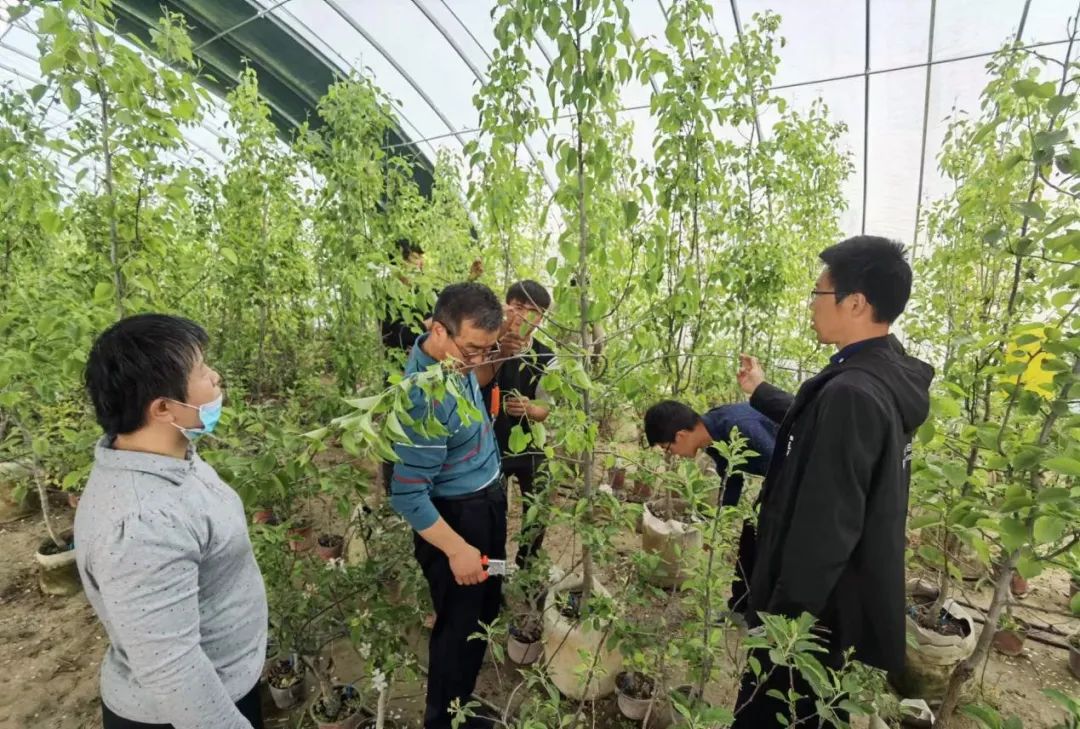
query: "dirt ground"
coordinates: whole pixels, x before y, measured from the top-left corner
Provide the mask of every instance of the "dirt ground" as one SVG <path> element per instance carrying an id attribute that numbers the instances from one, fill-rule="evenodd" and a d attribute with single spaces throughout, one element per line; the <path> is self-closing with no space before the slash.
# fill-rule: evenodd
<path id="1" fill-rule="evenodd" d="M 39 514 L 0 524 L 0 614 L 0 729 L 99 729 L 98 668 L 107 640 L 84 596 L 48 597 L 38 590 L 33 553 L 45 530 Z M 1010 714 L 1020 715 L 1027 729 L 1046 729 L 1062 719 L 1061 715 L 1040 692 L 1040 688 L 1057 688 L 1068 694 L 1080 694 L 1080 683 L 1067 672 L 1067 651 L 1029 640 L 1022 656 L 1010 659 L 993 653 L 975 688 L 987 701 Z M 1068 583 L 1065 573 L 1049 572 L 1032 581 L 1030 594 L 1014 608 L 1018 617 L 1065 633 L 1080 626 L 1065 615 Z M 497 665 L 488 657 L 476 693 L 497 705 L 504 705 L 520 678 L 514 665 Z M 391 712 L 403 726 L 420 726 L 424 687 L 422 680 L 394 685 Z M 554 529 L 546 542 L 557 564 L 573 565 L 577 548 L 566 530 Z M 707 699 L 720 706 L 733 701 L 736 679 L 731 661 L 723 656 L 717 662 L 728 669 L 728 677 L 708 687 Z M 635 725 L 618 717 L 613 697 L 596 702 L 593 727 L 630 727 Z M 282 714 L 267 703 L 268 725 L 280 729 L 312 726 L 300 710 Z M 361 679 L 347 646 L 340 646 L 333 651 L 338 675 L 346 681 Z M 963 599 L 975 605 L 985 604 L 988 590 L 968 587 Z M 57 523 L 69 527 L 74 513 L 66 506 L 57 506 Z M 626 551 L 641 548 L 638 536 L 629 533 L 617 547 Z M 426 635 L 416 629 L 414 642 L 422 659 L 426 661 Z M 512 511 L 516 512 L 521 503 L 514 493 Z M 732 652 L 738 636 L 732 633 Z M 512 518 L 512 534 L 518 520 Z"/>

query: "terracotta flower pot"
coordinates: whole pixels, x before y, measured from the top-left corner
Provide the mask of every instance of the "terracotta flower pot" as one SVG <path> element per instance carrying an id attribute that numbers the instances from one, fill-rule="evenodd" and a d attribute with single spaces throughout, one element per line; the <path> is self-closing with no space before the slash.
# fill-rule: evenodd
<path id="1" fill-rule="evenodd" d="M 609 476 L 611 488 L 616 492 L 621 491 L 625 488 L 626 474 L 626 469 L 621 467 L 613 467 Z"/>
<path id="2" fill-rule="evenodd" d="M 1013 572 L 1010 581 L 1010 589 L 1013 596 L 1019 598 L 1025 597 L 1029 591 L 1029 586 L 1028 581 L 1017 572 Z"/>
<path id="3" fill-rule="evenodd" d="M 80 492 L 68 491 L 67 494 L 67 499 L 69 506 L 73 509 L 77 509 L 81 496 Z"/>
<path id="4" fill-rule="evenodd" d="M 641 479 L 634 479 L 632 488 L 628 491 L 627 498 L 628 500 L 642 503 L 652 498 L 653 492 L 651 486 Z"/>
<path id="5" fill-rule="evenodd" d="M 271 509 L 259 509 L 254 512 L 252 516 L 252 524 L 273 524 L 277 522 L 276 517 Z"/>
<path id="6" fill-rule="evenodd" d="M 341 558 L 344 542 L 342 536 L 334 534 L 323 534 L 318 538 L 316 546 L 316 551 L 319 557 L 325 561 Z"/>
<path id="7" fill-rule="evenodd" d="M 1025 634 L 1019 630 L 1015 629 L 1000 629 L 995 632 L 993 639 L 993 645 L 996 650 L 1003 655 L 1015 657 L 1022 653 L 1024 648 Z"/>
<path id="8" fill-rule="evenodd" d="M 289 529 L 288 533 L 290 549 L 294 552 L 307 552 L 312 550 L 315 544 L 312 527 L 304 525 Z"/>

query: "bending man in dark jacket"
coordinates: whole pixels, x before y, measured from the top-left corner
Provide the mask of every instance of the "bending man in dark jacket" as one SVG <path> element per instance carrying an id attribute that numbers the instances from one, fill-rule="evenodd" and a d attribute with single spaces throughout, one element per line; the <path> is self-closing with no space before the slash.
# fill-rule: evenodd
<path id="1" fill-rule="evenodd" d="M 759 613 L 779 614 L 794 618 L 806 611 L 818 619 L 829 653 L 824 662 L 838 668 L 843 650 L 854 648 L 855 659 L 891 672 L 902 668 L 904 656 L 904 553 L 912 434 L 928 416 L 932 367 L 907 355 L 890 330 L 891 323 L 902 313 L 910 295 L 912 276 L 901 245 L 879 237 L 859 236 L 828 248 L 819 255 L 825 266 L 811 295 L 812 324 L 820 342 L 838 347 L 827 368 L 801 385 L 795 397 L 766 382 L 757 360 L 743 355 L 738 380 L 754 408 L 782 424 L 760 499 L 756 560 L 750 584 L 750 626 L 760 624 Z M 747 673 L 736 705 L 738 729 L 780 726 L 775 717 L 788 708 L 768 695 L 768 690 L 793 688 L 808 699 L 798 702 L 796 721 L 815 715 L 813 691 L 797 672 L 772 666 L 766 653 L 759 654 L 766 685 Z"/>
<path id="2" fill-rule="evenodd" d="M 658 445 L 671 454 L 686 458 L 695 458 L 703 447 L 714 463 L 723 485 L 719 498 L 719 506 L 734 506 L 738 504 L 743 487 L 743 473 L 764 477 L 776 443 L 777 424 L 745 403 L 734 403 L 718 406 L 700 415 L 684 403 L 668 400 L 653 405 L 645 414 L 645 436 L 650 447 Z M 751 571 L 753 556 L 753 529 L 745 524 L 740 540 L 735 576 L 728 605 L 732 618 L 741 623 L 747 606 L 747 576 Z M 755 452 L 735 474 L 727 475 L 727 461 L 713 444 L 717 442 L 728 442 L 734 427 L 746 438 L 746 450 Z"/>

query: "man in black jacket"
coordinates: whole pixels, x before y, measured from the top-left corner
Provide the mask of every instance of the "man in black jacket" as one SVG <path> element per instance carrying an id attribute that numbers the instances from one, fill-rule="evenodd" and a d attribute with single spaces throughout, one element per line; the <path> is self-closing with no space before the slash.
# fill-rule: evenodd
<path id="1" fill-rule="evenodd" d="M 816 618 L 828 652 L 821 661 L 836 669 L 849 647 L 861 662 L 890 672 L 902 669 L 905 649 L 904 608 L 905 604 L 904 557 L 912 436 L 928 415 L 932 367 L 906 354 L 889 327 L 902 312 L 910 295 L 912 276 L 901 245 L 880 237 L 856 236 L 831 247 L 819 254 L 825 266 L 810 296 L 813 326 L 820 342 L 838 348 L 827 367 L 791 395 L 766 382 L 758 360 L 743 355 L 737 380 L 751 398 L 751 405 L 781 425 L 759 503 L 756 558 L 751 577 L 750 627 L 760 624 L 759 612 L 795 618 L 806 611 Z M 773 666 L 766 652 L 757 652 L 764 677 L 746 674 L 737 704 L 735 728 L 777 727 L 776 713 L 788 714 L 787 705 L 767 695 L 771 689 L 794 689 L 806 699 L 797 702 L 797 721 L 815 716 L 813 689 L 794 669 Z"/>

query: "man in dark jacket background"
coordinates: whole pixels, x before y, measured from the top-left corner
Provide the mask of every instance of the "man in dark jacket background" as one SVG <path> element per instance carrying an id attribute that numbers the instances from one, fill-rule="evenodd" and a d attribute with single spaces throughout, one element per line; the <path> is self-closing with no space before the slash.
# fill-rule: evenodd
<path id="1" fill-rule="evenodd" d="M 827 367 L 791 395 L 766 382 L 758 360 L 742 355 L 738 380 L 754 408 L 781 424 L 759 503 L 756 558 L 750 583 L 750 627 L 760 624 L 759 613 L 779 614 L 793 619 L 806 611 L 816 618 L 828 651 L 822 662 L 839 668 L 844 650 L 852 648 L 856 659 L 889 672 L 902 669 L 904 657 L 904 554 L 912 436 L 928 415 L 932 367 L 907 355 L 889 327 L 903 311 L 910 296 L 912 273 L 900 244 L 879 237 L 859 236 L 830 247 L 819 255 L 825 266 L 811 294 L 812 325 L 820 342 L 838 348 Z M 776 713 L 787 714 L 787 704 L 767 695 L 771 689 L 794 689 L 803 696 L 790 722 L 814 716 L 814 692 L 796 670 L 773 666 L 766 652 L 757 651 L 763 678 L 746 673 L 736 706 L 736 728 L 777 727 Z"/>

